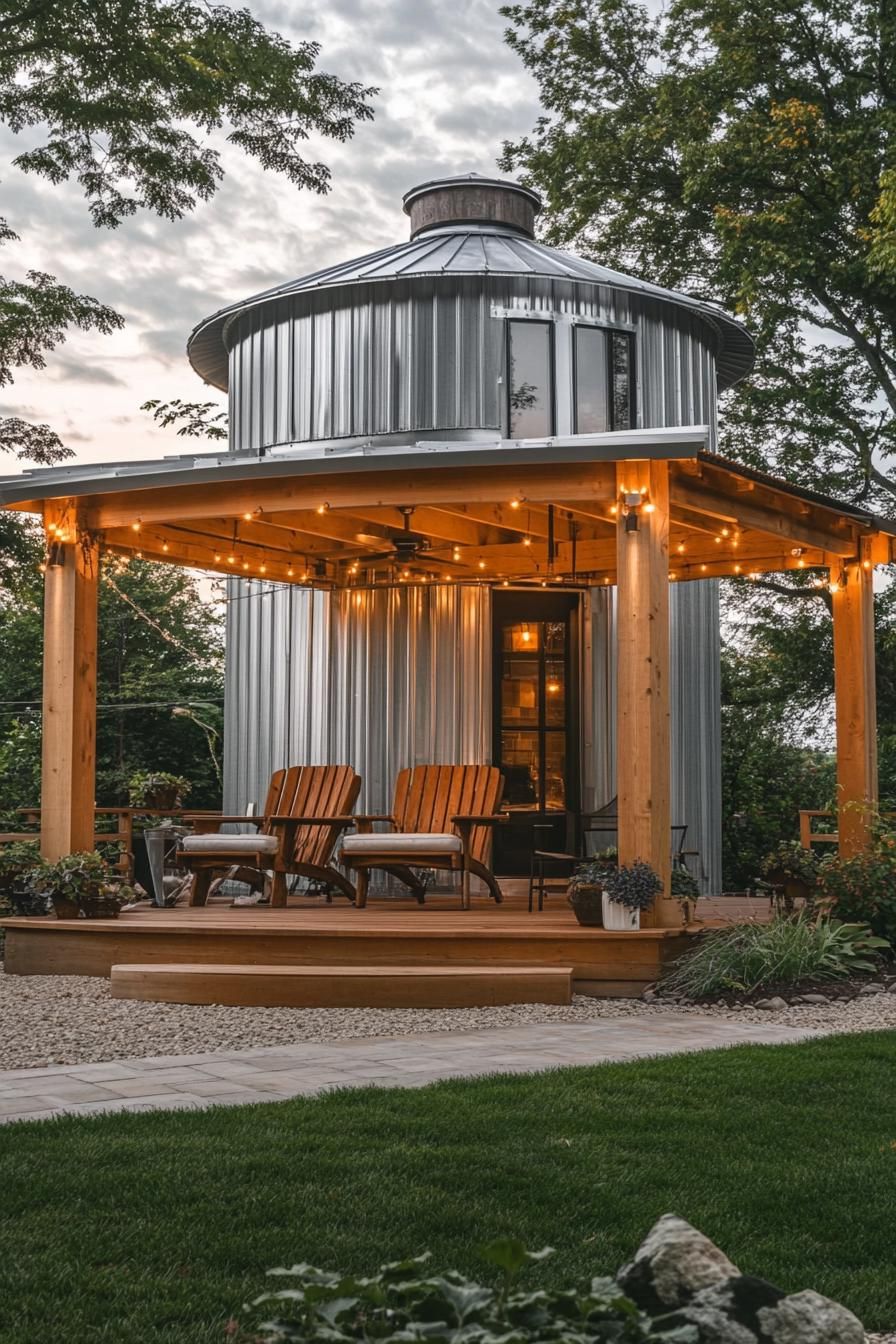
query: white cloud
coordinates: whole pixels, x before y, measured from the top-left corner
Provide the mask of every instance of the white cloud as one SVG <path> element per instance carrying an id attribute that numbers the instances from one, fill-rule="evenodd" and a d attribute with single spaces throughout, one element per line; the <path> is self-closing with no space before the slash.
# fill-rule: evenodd
<path id="1" fill-rule="evenodd" d="M 309 154 L 326 162 L 333 172 L 332 192 L 324 198 L 301 192 L 220 144 L 226 178 L 216 197 L 176 224 L 144 215 L 111 232 L 94 230 L 77 186 L 52 187 L 7 165 L 26 145 L 5 131 L 0 134 L 0 164 L 6 217 L 23 239 L 4 250 L 4 272 L 18 275 L 28 267 L 43 270 L 117 308 L 128 321 L 124 331 L 107 336 L 76 333 L 50 357 L 44 373 L 22 370 L 0 404 L 0 415 L 13 413 L 13 402 L 57 428 L 82 461 L 121 460 L 181 452 L 186 441 L 156 427 L 138 406 L 150 397 L 204 399 L 218 395 L 199 381 L 186 360 L 185 341 L 196 322 L 225 304 L 322 267 L 404 239 L 408 233 L 400 197 L 410 187 L 433 176 L 470 171 L 494 174 L 502 141 L 529 131 L 538 112 L 535 85 L 503 41 L 504 22 L 490 0 L 330 0 L 314 14 L 285 0 L 249 0 L 255 15 L 290 39 L 321 42 L 320 68 L 380 89 L 374 122 L 360 125 L 354 139 L 345 145 L 309 141 Z M 11 459 L 0 462 L 0 472 L 16 469 Z"/>

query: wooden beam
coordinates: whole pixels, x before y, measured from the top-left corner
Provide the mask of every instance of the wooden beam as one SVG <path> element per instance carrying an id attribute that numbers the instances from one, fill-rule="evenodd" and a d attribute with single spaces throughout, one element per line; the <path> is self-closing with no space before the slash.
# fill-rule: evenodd
<path id="1" fill-rule="evenodd" d="M 865 556 L 862 563 L 831 568 L 837 749 L 838 825 L 841 856 L 848 858 L 867 848 L 871 838 L 871 823 L 877 800 L 877 744 L 873 589 L 871 561 Z"/>
<path id="2" fill-rule="evenodd" d="M 671 860 L 669 650 L 669 465 L 663 461 L 617 463 L 617 478 L 621 492 L 646 488 L 648 506 L 638 509 L 638 530 L 628 531 L 621 507 L 617 531 L 617 789 L 619 862 L 627 865 L 638 859 L 649 863 L 661 877 L 664 893 L 646 922 L 667 927 L 681 922 L 677 905 L 669 898 Z"/>
<path id="3" fill-rule="evenodd" d="M 330 473 L 311 476 L 284 477 L 159 488 L 97 496 L 87 501 L 85 520 L 94 531 L 130 526 L 136 519 L 144 523 L 206 518 L 210 516 L 235 516 L 260 509 L 264 514 L 298 510 L 315 510 L 323 502 L 334 508 L 363 511 L 366 506 L 385 507 L 406 504 L 442 505 L 446 499 L 458 499 L 473 503 L 504 501 L 518 494 L 533 502 L 551 502 L 560 491 L 566 499 L 597 503 L 614 495 L 611 464 L 572 463 L 516 467 L 510 459 L 505 465 L 457 469 L 442 468 Z"/>
<path id="4" fill-rule="evenodd" d="M 791 541 L 795 544 L 812 546 L 840 556 L 855 556 L 857 549 L 857 540 L 851 528 L 847 531 L 826 524 L 817 517 L 808 518 L 797 514 L 797 502 L 784 496 L 770 504 L 756 498 L 760 492 L 756 490 L 747 496 L 730 494 L 708 488 L 701 482 L 686 481 L 674 476 L 671 483 L 672 504 L 718 519 L 721 525 L 735 525 L 764 532 L 768 535 Z"/>
<path id="5" fill-rule="evenodd" d="M 77 514 L 67 510 L 47 510 L 44 521 L 48 531 L 48 562 L 45 572 L 42 735 L 41 854 L 52 862 L 72 852 L 94 849 L 95 817 L 97 621 L 99 551 L 95 540 L 85 531 Z"/>

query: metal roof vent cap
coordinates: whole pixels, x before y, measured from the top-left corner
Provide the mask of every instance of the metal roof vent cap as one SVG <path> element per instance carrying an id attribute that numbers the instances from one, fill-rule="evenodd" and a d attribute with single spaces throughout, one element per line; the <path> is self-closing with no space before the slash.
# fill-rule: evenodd
<path id="1" fill-rule="evenodd" d="M 535 216 L 541 210 L 542 200 L 536 192 L 513 181 L 487 178 L 474 173 L 434 180 L 411 189 L 403 197 L 403 209 L 411 218 L 411 239 L 428 230 L 465 225 L 498 225 L 530 238 L 534 237 Z"/>

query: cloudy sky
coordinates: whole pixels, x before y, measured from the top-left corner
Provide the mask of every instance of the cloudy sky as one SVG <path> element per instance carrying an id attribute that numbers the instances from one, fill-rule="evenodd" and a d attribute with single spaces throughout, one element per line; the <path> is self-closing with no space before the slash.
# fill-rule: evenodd
<path id="1" fill-rule="evenodd" d="M 4 249 L 4 269 L 9 276 L 38 268 L 116 308 L 127 319 L 124 331 L 108 336 L 72 334 L 39 374 L 22 370 L 0 400 L 0 413 L 50 423 L 82 461 L 120 460 L 187 451 L 197 443 L 156 428 L 139 405 L 148 398 L 221 399 L 192 373 L 183 350 L 194 323 L 222 305 L 316 269 L 403 239 L 409 226 L 399 204 L 406 189 L 432 176 L 469 171 L 494 173 L 502 141 L 530 130 L 538 111 L 535 85 L 504 41 L 498 0 L 328 0 L 326 4 L 301 5 L 285 0 L 243 0 L 264 23 L 292 39 L 316 39 L 323 45 L 319 68 L 380 88 L 374 122 L 362 125 L 349 145 L 317 143 L 312 150 L 333 169 L 333 190 L 323 198 L 300 192 L 224 147 L 225 181 L 213 200 L 175 224 L 142 214 L 113 232 L 94 229 L 77 186 L 58 187 L 18 172 L 10 163 L 26 142 L 0 135 L 1 212 L 22 239 Z M 16 470 L 11 457 L 0 462 L 0 471 Z"/>

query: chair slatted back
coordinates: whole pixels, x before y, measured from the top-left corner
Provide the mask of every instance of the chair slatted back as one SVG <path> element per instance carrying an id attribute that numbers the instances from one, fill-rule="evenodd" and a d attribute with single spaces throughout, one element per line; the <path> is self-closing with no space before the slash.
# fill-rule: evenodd
<path id="1" fill-rule="evenodd" d="M 457 815 L 492 815 L 499 809 L 503 792 L 503 778 L 498 767 L 483 765 L 423 765 L 404 769 L 398 774 L 392 812 L 399 831 L 414 833 L 453 833 L 451 817 Z M 471 833 L 471 856 L 481 862 L 487 862 L 491 835 L 489 826 L 475 826 Z"/>
<path id="2" fill-rule="evenodd" d="M 344 816 L 352 813 L 361 788 L 361 779 L 350 766 L 293 766 L 275 773 L 271 780 L 264 815 L 330 817 Z M 323 866 L 328 864 L 341 831 L 340 827 L 319 824 L 298 827 L 293 854 L 288 857 L 297 862 Z"/>

